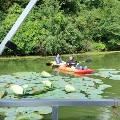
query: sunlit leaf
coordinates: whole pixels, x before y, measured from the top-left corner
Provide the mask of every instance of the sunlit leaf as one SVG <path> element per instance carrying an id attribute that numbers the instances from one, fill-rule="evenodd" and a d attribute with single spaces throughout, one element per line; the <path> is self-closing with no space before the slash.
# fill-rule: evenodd
<path id="1" fill-rule="evenodd" d="M 47 73 L 49 72 L 43 71 L 41 74 L 41 76 L 47 78 L 47 77 L 51 77 L 51 74 Z"/>

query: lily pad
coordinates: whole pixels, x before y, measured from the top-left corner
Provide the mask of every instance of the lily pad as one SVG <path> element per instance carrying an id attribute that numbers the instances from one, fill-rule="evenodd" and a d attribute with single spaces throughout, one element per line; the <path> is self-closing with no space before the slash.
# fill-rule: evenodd
<path id="1" fill-rule="evenodd" d="M 4 120 L 16 120 L 16 116 L 8 116 L 10 117 L 5 117 Z"/>
<path id="2" fill-rule="evenodd" d="M 97 70 L 104 71 L 112 71 L 117 69 L 110 69 L 102 68 Z"/>
<path id="3" fill-rule="evenodd" d="M 86 94 L 79 93 L 69 93 L 67 96 L 67 98 L 79 98 L 82 99 L 80 98 L 84 99 L 86 98 L 85 95 Z"/>
<path id="4" fill-rule="evenodd" d="M 16 110 L 16 108 L 10 108 L 6 110 L 5 115 L 6 116 L 10 117 L 11 116 L 16 116 L 17 115 Z"/>
<path id="5" fill-rule="evenodd" d="M 96 95 L 104 93 L 102 92 L 104 91 L 97 89 L 93 89 L 95 90 L 86 91 L 87 94 L 94 95 L 92 94 Z"/>
<path id="6" fill-rule="evenodd" d="M 5 88 L 1 87 L 0 88 L 0 99 L 4 96 L 6 92 Z"/>
<path id="7" fill-rule="evenodd" d="M 100 95 L 94 94 L 90 94 L 92 95 L 88 95 L 88 98 L 93 99 L 99 99 L 103 97 Z"/>
<path id="8" fill-rule="evenodd" d="M 48 106 L 44 107 L 40 107 L 42 108 L 37 111 L 41 114 L 47 114 L 52 113 L 52 108 Z"/>
<path id="9" fill-rule="evenodd" d="M 98 86 L 102 88 L 106 88 L 113 87 L 111 85 L 103 84 Z"/>
<path id="10" fill-rule="evenodd" d="M 39 114 L 33 113 L 29 114 L 20 115 L 17 119 L 18 120 L 39 120 L 43 119 L 43 116 Z"/>
<path id="11" fill-rule="evenodd" d="M 116 80 L 120 80 L 120 75 L 113 75 L 108 79 Z"/>

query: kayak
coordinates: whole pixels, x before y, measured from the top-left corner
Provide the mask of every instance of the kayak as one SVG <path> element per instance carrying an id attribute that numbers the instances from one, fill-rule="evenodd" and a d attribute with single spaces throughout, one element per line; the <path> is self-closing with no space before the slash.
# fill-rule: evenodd
<path id="1" fill-rule="evenodd" d="M 56 70 L 64 71 L 68 72 L 72 72 L 82 74 L 89 74 L 93 72 L 93 70 L 89 69 L 84 69 L 84 70 L 72 68 L 63 66 L 61 67 L 56 68 Z"/>

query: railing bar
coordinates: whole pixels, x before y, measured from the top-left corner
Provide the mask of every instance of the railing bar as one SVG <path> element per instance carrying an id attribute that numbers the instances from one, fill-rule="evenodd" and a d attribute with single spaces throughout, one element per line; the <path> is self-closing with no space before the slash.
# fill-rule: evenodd
<path id="1" fill-rule="evenodd" d="M 7 99 L 1 99 L 0 101 L 0 105 L 1 107 L 10 106 L 12 107 L 17 106 L 24 106 L 28 107 L 27 106 L 31 107 L 40 106 L 52 106 L 56 105 L 63 106 L 115 106 L 115 100 L 113 99 L 16 99 L 18 100 L 14 99 L 9 100 Z M 120 106 L 120 101 L 119 99 L 117 100 L 118 106 Z"/>
<path id="2" fill-rule="evenodd" d="M 58 120 L 58 106 L 52 106 L 52 120 Z"/>

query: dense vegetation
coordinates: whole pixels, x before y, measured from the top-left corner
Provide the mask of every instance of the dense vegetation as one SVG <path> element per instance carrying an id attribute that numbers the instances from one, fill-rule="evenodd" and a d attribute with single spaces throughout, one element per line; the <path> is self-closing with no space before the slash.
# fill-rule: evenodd
<path id="1" fill-rule="evenodd" d="M 23 51 L 27 54 L 31 54 L 52 55 L 58 53 L 58 52 L 63 54 L 66 53 L 76 53 L 80 51 L 97 51 L 112 50 L 116 50 L 119 43 L 120 35 L 120 0 L 39 0 L 36 5 L 30 13 L 15 35 L 12 39 L 13 42 L 18 45 L 18 48 Z M 2 41 L 17 19 L 27 4 L 28 4 L 29 0 L 0 0 L 0 41 Z M 8 54 L 12 53 L 12 51 L 5 50 L 3 54 Z"/>

